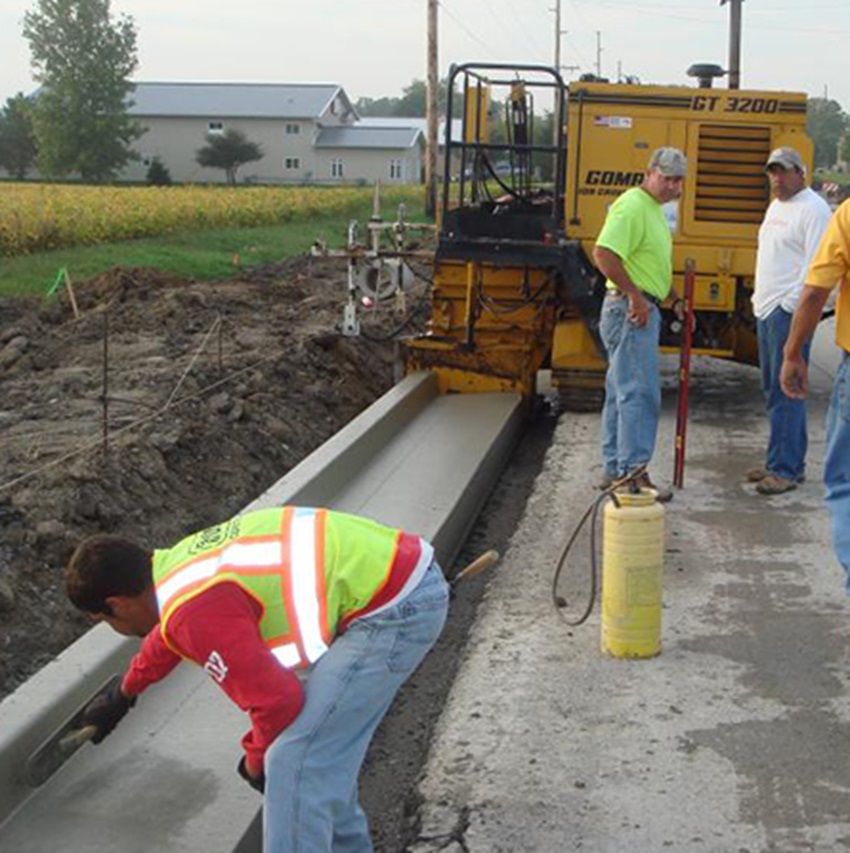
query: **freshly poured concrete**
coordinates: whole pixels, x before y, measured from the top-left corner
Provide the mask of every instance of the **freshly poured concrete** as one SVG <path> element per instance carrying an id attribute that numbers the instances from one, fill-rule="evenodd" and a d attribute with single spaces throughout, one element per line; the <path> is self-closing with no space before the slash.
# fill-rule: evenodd
<path id="1" fill-rule="evenodd" d="M 236 774 L 240 738 L 247 720 L 196 666 L 184 665 L 144 695 L 116 732 L 99 747 L 84 746 L 45 786 L 32 792 L 20 776 L 26 755 L 79 705 L 86 688 L 94 691 L 104 671 L 120 671 L 131 649 L 101 626 L 66 652 L 49 677 L 39 676 L 0 705 L 0 827 L 0 849 L 5 853 L 45 853 L 49 851 L 112 853 L 260 851 L 257 815 L 261 800 Z M 330 506 L 367 515 L 420 532 L 435 542 L 441 560 L 450 561 L 507 458 L 521 427 L 520 399 L 514 395 L 438 398 L 432 375 L 411 376 L 250 506 L 257 507 L 291 502 Z M 51 684 L 62 684 L 62 690 L 51 691 Z"/>
<path id="2" fill-rule="evenodd" d="M 561 621 L 549 597 L 552 578 L 563 545 L 595 493 L 592 485 L 600 473 L 597 416 L 563 417 L 522 521 L 491 580 L 468 649 L 440 724 L 420 791 L 425 801 L 418 853 L 663 853 L 831 852 L 850 848 L 850 611 L 830 542 L 828 518 L 821 501 L 825 397 L 838 355 L 827 331 L 816 344 L 812 377 L 818 389 L 811 408 L 808 480 L 794 492 L 771 498 L 756 495 L 742 477 L 746 469 L 762 462 L 767 432 L 756 370 L 699 359 L 694 367 L 685 487 L 667 507 L 662 655 L 652 660 L 615 660 L 600 653 L 598 606 L 588 625 L 572 629 Z M 673 458 L 674 395 L 669 392 L 652 476 L 669 482 Z M 585 539 L 571 561 L 575 572 L 587 572 Z M 583 591 L 569 577 L 561 589 Z M 675 365 L 668 360 L 665 375 L 672 381 Z"/>

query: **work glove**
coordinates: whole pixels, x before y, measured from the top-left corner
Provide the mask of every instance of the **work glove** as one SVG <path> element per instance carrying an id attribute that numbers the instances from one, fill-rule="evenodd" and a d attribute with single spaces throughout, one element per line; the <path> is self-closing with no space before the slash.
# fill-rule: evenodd
<path id="1" fill-rule="evenodd" d="M 265 786 L 265 775 L 263 771 L 258 777 L 251 776 L 247 769 L 246 762 L 246 757 L 243 755 L 238 763 L 237 770 L 240 776 L 255 790 L 263 794 Z"/>
<path id="2" fill-rule="evenodd" d="M 97 727 L 97 732 L 91 739 L 93 744 L 98 744 L 109 735 L 121 720 L 136 703 L 136 697 L 127 697 L 121 692 L 120 682 L 115 684 L 106 691 L 94 698 L 84 710 L 82 722 L 83 726 L 93 726 Z"/>

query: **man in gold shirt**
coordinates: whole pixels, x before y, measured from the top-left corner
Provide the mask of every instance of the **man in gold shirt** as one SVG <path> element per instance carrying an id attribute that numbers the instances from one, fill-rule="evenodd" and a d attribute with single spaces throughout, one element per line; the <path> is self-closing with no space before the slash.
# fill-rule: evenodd
<path id="1" fill-rule="evenodd" d="M 834 384 L 827 420 L 827 441 L 824 474 L 827 506 L 831 514 L 834 550 L 847 575 L 847 587 L 850 592 L 850 356 L 850 228 L 850 200 L 840 206 L 833 216 L 821 241 L 811 264 L 784 350 L 784 359 L 780 379 L 783 391 L 789 397 L 803 399 L 808 393 L 808 367 L 803 357 L 803 348 L 813 335 L 829 295 L 836 285 L 840 286 L 836 308 L 836 343 L 844 352 Z"/>

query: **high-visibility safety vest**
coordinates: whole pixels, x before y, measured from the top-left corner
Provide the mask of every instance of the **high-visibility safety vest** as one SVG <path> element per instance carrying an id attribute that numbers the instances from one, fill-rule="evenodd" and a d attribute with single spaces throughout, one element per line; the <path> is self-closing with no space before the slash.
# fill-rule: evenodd
<path id="1" fill-rule="evenodd" d="M 153 551 L 153 577 L 160 614 L 160 631 L 169 647 L 168 625 L 170 617 L 182 605 L 218 583 L 236 583 L 259 603 L 262 613 L 259 624 L 262 639 L 285 668 L 303 668 L 317 661 L 327 650 L 334 637 L 358 617 L 386 607 L 407 593 L 433 560 L 433 548 L 423 539 L 360 517 L 329 510 L 287 506 L 250 512 L 189 536 L 169 549 Z"/>

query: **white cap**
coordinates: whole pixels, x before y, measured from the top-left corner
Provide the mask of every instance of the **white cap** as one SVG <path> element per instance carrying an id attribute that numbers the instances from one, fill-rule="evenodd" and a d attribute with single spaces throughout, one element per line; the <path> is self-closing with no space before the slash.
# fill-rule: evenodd
<path id="1" fill-rule="evenodd" d="M 770 154 L 765 166 L 765 171 L 774 165 L 778 165 L 787 170 L 796 169 L 803 173 L 807 170 L 799 152 L 793 148 L 788 146 L 784 146 L 775 149 Z"/>

